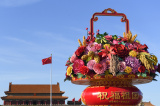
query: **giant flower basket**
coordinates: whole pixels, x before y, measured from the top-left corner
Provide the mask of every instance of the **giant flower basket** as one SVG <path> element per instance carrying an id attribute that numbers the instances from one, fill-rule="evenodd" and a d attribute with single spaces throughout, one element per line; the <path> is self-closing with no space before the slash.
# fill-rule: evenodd
<path id="1" fill-rule="evenodd" d="M 86 105 L 100 105 L 127 106 L 136 106 L 142 99 L 142 92 L 136 87 L 133 85 L 148 83 L 155 79 L 156 73 L 160 71 L 160 65 L 156 63 L 158 62 L 157 57 L 151 53 L 148 52 L 148 48 L 146 44 L 141 44 L 137 39 L 136 41 L 137 33 L 133 36 L 129 28 L 129 22 L 125 14 L 121 13 L 118 13 L 114 10 L 109 8 L 100 13 L 94 13 L 90 21 L 90 28 L 89 35 L 86 39 L 83 35 L 83 43 L 79 38 L 78 40 L 79 44 L 78 48 L 68 60 L 66 63 L 67 69 L 66 76 L 65 80 L 71 80 L 72 84 L 86 85 L 90 85 L 82 92 L 81 97 L 82 102 Z M 95 37 L 94 38 L 93 26 L 93 22 L 98 20 L 96 16 L 122 16 L 121 21 L 125 23 L 126 31 L 123 35 L 123 37 L 115 35 L 109 35 L 105 32 L 104 34 L 100 34 L 98 29 Z"/>

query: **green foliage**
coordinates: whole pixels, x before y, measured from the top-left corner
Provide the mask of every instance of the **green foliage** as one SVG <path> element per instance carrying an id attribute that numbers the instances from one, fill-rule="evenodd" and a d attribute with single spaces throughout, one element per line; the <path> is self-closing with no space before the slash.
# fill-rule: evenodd
<path id="1" fill-rule="evenodd" d="M 81 74 L 82 73 L 77 73 L 77 78 L 85 78 L 85 75 Z"/>
<path id="2" fill-rule="evenodd" d="M 97 35 L 96 36 L 95 42 L 103 44 L 106 44 L 107 42 L 106 38 L 104 36 L 108 35 L 108 33 L 104 32 L 106 33 Z"/>

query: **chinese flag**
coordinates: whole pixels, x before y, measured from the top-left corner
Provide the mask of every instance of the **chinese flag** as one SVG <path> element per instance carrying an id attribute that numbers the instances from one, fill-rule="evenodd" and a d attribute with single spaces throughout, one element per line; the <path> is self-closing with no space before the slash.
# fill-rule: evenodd
<path id="1" fill-rule="evenodd" d="M 77 101 L 80 102 L 81 102 L 81 98 Z"/>
<path id="2" fill-rule="evenodd" d="M 49 64 L 53 63 L 52 62 L 52 55 L 51 57 L 47 57 L 49 58 L 42 59 L 42 65 Z"/>
<path id="3" fill-rule="evenodd" d="M 73 98 L 72 101 L 75 102 L 75 98 Z"/>

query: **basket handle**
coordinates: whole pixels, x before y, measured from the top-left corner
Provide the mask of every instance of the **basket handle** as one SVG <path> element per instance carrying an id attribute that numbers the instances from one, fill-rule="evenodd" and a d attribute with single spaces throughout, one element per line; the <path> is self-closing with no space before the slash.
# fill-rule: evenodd
<path id="1" fill-rule="evenodd" d="M 94 24 L 93 26 L 93 21 L 97 21 L 98 19 L 99 18 L 94 16 L 122 16 L 121 21 L 122 22 L 127 22 L 125 23 L 126 35 L 129 31 L 129 21 L 126 16 L 126 15 L 122 13 L 118 13 L 114 10 L 110 8 L 106 9 L 100 13 L 98 12 L 93 14 L 92 18 L 90 20 L 90 33 L 89 33 L 91 37 L 90 36 L 91 41 L 94 36 L 94 26 L 93 28 Z M 108 13 L 109 10 L 111 13 Z"/>

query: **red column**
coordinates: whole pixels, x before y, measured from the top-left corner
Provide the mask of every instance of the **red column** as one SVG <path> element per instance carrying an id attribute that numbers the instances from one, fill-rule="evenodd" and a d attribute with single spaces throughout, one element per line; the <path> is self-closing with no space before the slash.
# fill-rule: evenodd
<path id="1" fill-rule="evenodd" d="M 16 105 L 18 105 L 18 101 L 17 100 Z"/>
<path id="2" fill-rule="evenodd" d="M 23 100 L 23 104 L 24 106 L 24 102 Z"/>
<path id="3" fill-rule="evenodd" d="M 59 104 L 59 101 L 57 101 L 57 104 Z"/>
<path id="4" fill-rule="evenodd" d="M 10 100 L 10 104 L 11 106 L 11 102 Z"/>
<path id="5" fill-rule="evenodd" d="M 63 101 L 63 104 L 65 104 L 65 101 Z"/>
<path id="6" fill-rule="evenodd" d="M 45 104 L 46 106 L 46 102 L 45 100 Z"/>
<path id="7" fill-rule="evenodd" d="M 38 101 L 38 104 L 40 104 L 40 101 Z"/>
<path id="8" fill-rule="evenodd" d="M 5 105 L 5 99 L 3 104 Z"/>

